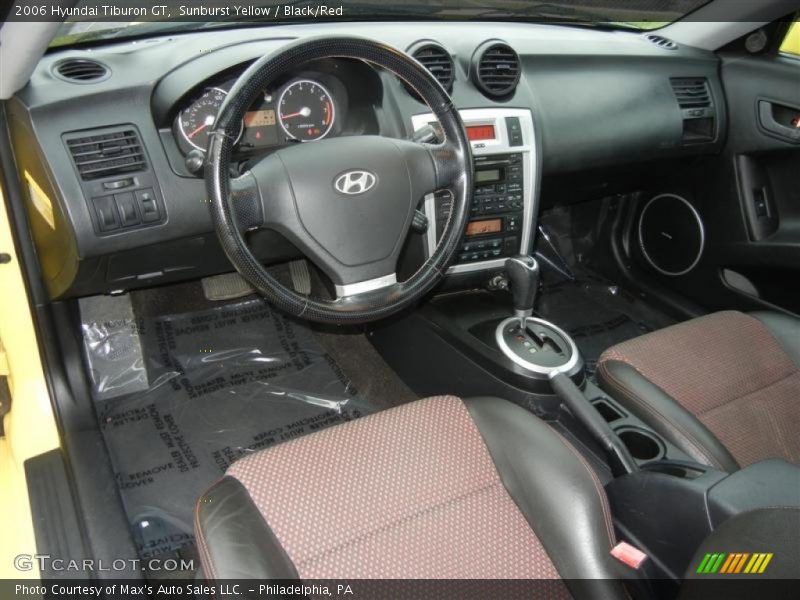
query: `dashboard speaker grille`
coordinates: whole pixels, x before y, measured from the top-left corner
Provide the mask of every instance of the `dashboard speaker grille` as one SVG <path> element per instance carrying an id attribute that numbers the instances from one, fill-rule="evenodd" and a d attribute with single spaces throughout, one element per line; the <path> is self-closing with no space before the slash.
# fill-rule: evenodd
<path id="1" fill-rule="evenodd" d="M 712 102 L 707 80 L 704 78 L 673 78 L 671 81 L 672 88 L 679 105 L 681 109 L 700 108 L 707 108 L 711 106 Z"/>
<path id="2" fill-rule="evenodd" d="M 413 51 L 412 56 L 426 68 L 439 82 L 446 91 L 451 92 L 454 79 L 454 67 L 452 59 L 445 49 L 435 44 L 424 44 Z"/>
<path id="3" fill-rule="evenodd" d="M 512 93 L 519 82 L 521 69 L 518 55 L 511 47 L 503 43 L 493 43 L 480 53 L 473 70 L 476 84 L 487 95 L 498 97 L 506 96 Z"/>
<path id="4" fill-rule="evenodd" d="M 132 129 L 127 129 L 113 132 L 70 139 L 66 142 L 78 172 L 83 180 L 91 180 L 123 173 L 130 173 L 144 170 L 147 166 L 141 142 L 137 132 Z"/>
<path id="5" fill-rule="evenodd" d="M 92 83 L 100 81 L 108 77 L 110 70 L 103 64 L 95 60 L 70 58 L 60 61 L 54 65 L 54 71 L 56 75 L 65 80 L 76 83 Z"/>
<path id="6" fill-rule="evenodd" d="M 698 263 L 703 253 L 705 242 L 704 225 L 697 210 L 683 197 L 668 193 L 656 196 L 647 202 L 639 217 L 638 231 L 640 247 L 645 258 L 652 268 L 664 275 L 671 276 L 687 275 Z"/>

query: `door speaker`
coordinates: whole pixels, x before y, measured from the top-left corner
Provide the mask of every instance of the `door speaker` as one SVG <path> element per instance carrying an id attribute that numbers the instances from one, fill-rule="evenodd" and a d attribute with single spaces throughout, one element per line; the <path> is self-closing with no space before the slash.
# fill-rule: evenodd
<path id="1" fill-rule="evenodd" d="M 647 262 L 657 271 L 668 276 L 680 276 L 689 273 L 698 263 L 703 253 L 705 242 L 705 235 L 703 223 L 696 209 L 683 197 L 669 193 L 656 196 L 649 200 L 640 214 L 638 229 L 640 247 Z"/>

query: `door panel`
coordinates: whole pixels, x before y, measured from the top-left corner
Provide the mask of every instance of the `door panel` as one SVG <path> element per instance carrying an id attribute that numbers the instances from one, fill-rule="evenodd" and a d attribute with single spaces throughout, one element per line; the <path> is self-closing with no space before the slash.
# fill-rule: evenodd
<path id="1" fill-rule="evenodd" d="M 705 186 L 708 193 L 716 196 L 713 213 L 707 221 L 710 239 L 714 241 L 707 258 L 719 270 L 721 286 L 765 305 L 772 304 L 800 314 L 800 59 L 782 55 L 753 57 L 723 56 L 721 70 L 729 111 L 729 134 L 720 169 Z"/>

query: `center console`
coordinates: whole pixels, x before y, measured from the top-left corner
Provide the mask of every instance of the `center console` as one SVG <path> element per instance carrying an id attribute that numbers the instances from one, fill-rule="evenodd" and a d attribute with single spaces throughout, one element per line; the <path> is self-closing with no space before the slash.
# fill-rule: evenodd
<path id="1" fill-rule="evenodd" d="M 779 460 L 765 461 L 729 474 L 697 462 L 662 437 L 587 378 L 583 359 L 570 333 L 532 314 L 539 282 L 539 266 L 533 255 L 538 206 L 539 170 L 534 126 L 530 112 L 513 109 L 461 110 L 474 155 L 474 189 L 470 218 L 457 259 L 448 270 L 455 282 L 413 312 L 370 331 L 370 338 L 384 359 L 420 397 L 453 394 L 465 397 L 497 396 L 521 404 L 542 418 L 577 447 L 604 486 L 619 539 L 642 551 L 648 558 L 638 575 L 663 584 L 647 591 L 649 598 L 673 599 L 684 576 L 698 568 L 703 552 L 773 552 L 781 564 L 796 564 L 800 548 L 789 536 L 783 542 L 767 539 L 763 548 L 753 538 L 753 520 L 786 529 L 787 519 L 796 519 L 800 528 L 800 467 Z M 451 207 L 449 197 L 430 195 L 424 201 L 429 224 L 425 249 L 430 256 L 439 240 Z M 414 131 L 436 124 L 430 114 L 414 116 Z M 727 549 L 726 534 L 734 545 Z M 772 571 L 780 574 L 777 561 Z"/>
<path id="2" fill-rule="evenodd" d="M 530 110 L 509 108 L 467 109 L 459 111 L 471 143 L 474 167 L 474 188 L 469 221 L 460 250 L 448 274 L 469 273 L 502 268 L 505 257 L 528 253 L 532 247 L 532 237 L 538 212 L 539 172 L 539 157 L 533 120 Z M 427 257 L 432 254 L 443 232 L 451 207 L 451 198 L 446 192 L 426 196 L 424 209 L 430 224 L 425 241 Z M 437 123 L 434 114 L 427 113 L 412 116 L 412 126 L 415 131 Z"/>
<path id="3" fill-rule="evenodd" d="M 498 397 L 513 401 L 545 420 L 578 450 L 605 489 L 618 539 L 640 550 L 647 557 L 636 577 L 655 584 L 644 596 L 658 600 L 673 600 L 683 579 L 698 570 L 704 553 L 775 553 L 770 573 L 780 577 L 784 570 L 797 578 L 800 549 L 792 535 L 774 536 L 768 525 L 780 531 L 800 531 L 800 468 L 780 460 L 763 461 L 730 474 L 698 463 L 659 435 L 585 376 L 583 361 L 571 335 L 554 324 L 529 315 L 534 303 L 538 269 L 530 255 L 506 258 L 503 267 L 511 283 L 512 297 L 502 290 L 459 290 L 442 293 L 402 318 L 385 323 L 369 332 L 370 340 L 389 365 L 419 397 L 453 394 L 465 397 Z M 763 541 L 753 538 L 761 530 Z"/>

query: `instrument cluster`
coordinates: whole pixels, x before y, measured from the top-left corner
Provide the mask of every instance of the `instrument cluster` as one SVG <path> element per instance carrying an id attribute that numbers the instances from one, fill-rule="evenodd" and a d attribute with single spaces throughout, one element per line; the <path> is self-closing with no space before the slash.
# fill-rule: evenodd
<path id="1" fill-rule="evenodd" d="M 261 92 L 258 98 L 245 114 L 240 124 L 235 147 L 238 152 L 244 153 L 295 142 L 310 142 L 340 134 L 344 115 L 347 108 L 347 97 L 342 83 L 332 76 L 322 73 L 311 73 L 292 77 Z M 173 123 L 174 134 L 180 148 L 186 154 L 193 150 L 205 152 L 212 127 L 234 81 L 230 80 L 220 84 L 201 88 L 177 113 Z"/>

